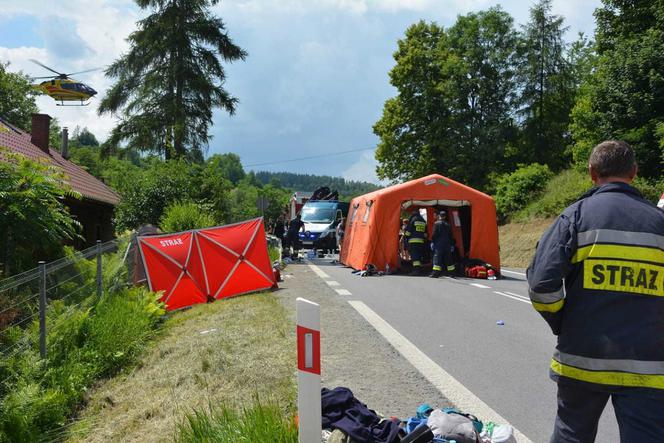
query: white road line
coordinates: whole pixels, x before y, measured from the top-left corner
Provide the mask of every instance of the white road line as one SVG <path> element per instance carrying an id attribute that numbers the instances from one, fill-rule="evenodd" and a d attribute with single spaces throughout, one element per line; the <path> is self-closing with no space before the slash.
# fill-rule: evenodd
<path id="1" fill-rule="evenodd" d="M 522 298 L 519 296 L 516 297 L 502 292 L 494 291 L 496 294 L 509 298 L 529 304 L 531 303 L 530 301 L 524 298 Z"/>
<path id="2" fill-rule="evenodd" d="M 336 292 L 340 295 L 348 296 L 353 294 L 351 292 L 345 289 L 335 289 Z"/>
<path id="3" fill-rule="evenodd" d="M 464 411 L 471 412 L 485 422 L 492 421 L 496 423 L 507 424 L 508 422 L 495 411 L 454 378 L 396 330 L 388 323 L 361 301 L 350 300 L 349 304 L 361 315 L 408 361 L 448 399 L 457 407 Z M 519 442 L 531 443 L 531 440 L 515 429 L 515 436 Z"/>
<path id="4" fill-rule="evenodd" d="M 514 274 L 517 275 L 526 276 L 526 274 L 524 273 L 514 271 L 504 270 L 506 269 L 501 269 L 501 272 L 504 273 Z"/>
<path id="5" fill-rule="evenodd" d="M 484 289 L 489 289 L 492 287 L 476 283 L 470 283 L 471 286 L 473 286 Z"/>
<path id="6" fill-rule="evenodd" d="M 330 286 L 340 286 L 339 282 L 331 280 L 325 280 L 326 283 Z"/>
<path id="7" fill-rule="evenodd" d="M 528 300 L 529 300 L 529 297 L 519 294 L 514 293 L 507 291 L 503 291 L 504 293 L 515 296 Z"/>
<path id="8" fill-rule="evenodd" d="M 311 263 L 308 264 L 308 265 L 312 271 L 318 275 L 320 277 L 324 279 L 330 278 L 330 276 L 324 272 L 317 266 Z"/>

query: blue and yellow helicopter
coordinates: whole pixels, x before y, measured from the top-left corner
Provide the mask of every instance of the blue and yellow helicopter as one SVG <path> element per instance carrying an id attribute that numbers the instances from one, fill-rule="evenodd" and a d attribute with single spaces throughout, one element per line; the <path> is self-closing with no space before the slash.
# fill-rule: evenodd
<path id="1" fill-rule="evenodd" d="M 98 93 L 97 91 L 83 83 L 70 78 L 70 76 L 99 70 L 100 68 L 91 69 L 69 74 L 60 73 L 36 60 L 31 59 L 31 61 L 44 68 L 58 75 L 55 76 L 35 77 L 32 79 L 51 79 L 31 86 L 56 100 L 58 106 L 86 106 L 89 104 L 88 100 Z M 80 102 L 80 104 L 65 104 L 65 102 Z"/>

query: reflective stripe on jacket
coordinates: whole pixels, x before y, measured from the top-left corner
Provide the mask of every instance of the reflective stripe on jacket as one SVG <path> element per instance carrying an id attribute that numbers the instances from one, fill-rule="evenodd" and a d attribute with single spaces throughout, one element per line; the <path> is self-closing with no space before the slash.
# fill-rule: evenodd
<path id="1" fill-rule="evenodd" d="M 427 236 L 427 225 L 423 218 L 419 214 L 411 218 L 404 233 L 406 237 L 409 244 L 421 243 L 421 244 L 425 243 Z"/>
<path id="2" fill-rule="evenodd" d="M 567 378 L 611 389 L 642 388 L 650 394 L 664 395 L 664 213 L 645 200 L 636 189 L 624 183 L 611 183 L 593 189 L 565 210 L 542 237 L 527 273 L 531 302 L 558 337 L 558 345 L 551 364 L 551 376 L 558 381 Z"/>

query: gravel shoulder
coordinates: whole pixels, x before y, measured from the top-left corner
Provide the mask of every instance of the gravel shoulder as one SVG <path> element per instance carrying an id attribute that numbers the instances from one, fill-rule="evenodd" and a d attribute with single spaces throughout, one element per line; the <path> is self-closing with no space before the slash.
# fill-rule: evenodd
<path id="1" fill-rule="evenodd" d="M 342 298 L 305 264 L 290 264 L 283 274 L 285 281 L 279 285 L 283 288 L 275 293 L 294 319 L 296 297 L 302 297 L 319 304 L 321 308 L 322 385 L 329 388 L 340 386 L 349 387 L 358 399 L 383 415 L 404 418 L 414 415 L 418 406 L 426 402 L 433 406 L 444 407 L 450 406 L 449 401 L 435 388 L 379 334 Z"/>

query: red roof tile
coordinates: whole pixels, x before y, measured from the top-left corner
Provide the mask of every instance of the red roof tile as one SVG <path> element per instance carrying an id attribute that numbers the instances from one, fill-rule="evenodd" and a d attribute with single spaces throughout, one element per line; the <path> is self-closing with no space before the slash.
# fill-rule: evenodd
<path id="1" fill-rule="evenodd" d="M 49 161 L 54 165 L 61 168 L 66 175 L 71 188 L 87 199 L 100 202 L 116 206 L 120 200 L 119 195 L 109 187 L 79 166 L 70 161 L 63 158 L 59 152 L 53 149 L 49 149 L 49 156 L 37 146 L 31 143 L 31 135 L 0 119 L 0 147 L 8 148 L 9 151 L 21 154 L 33 160 L 45 159 Z"/>

